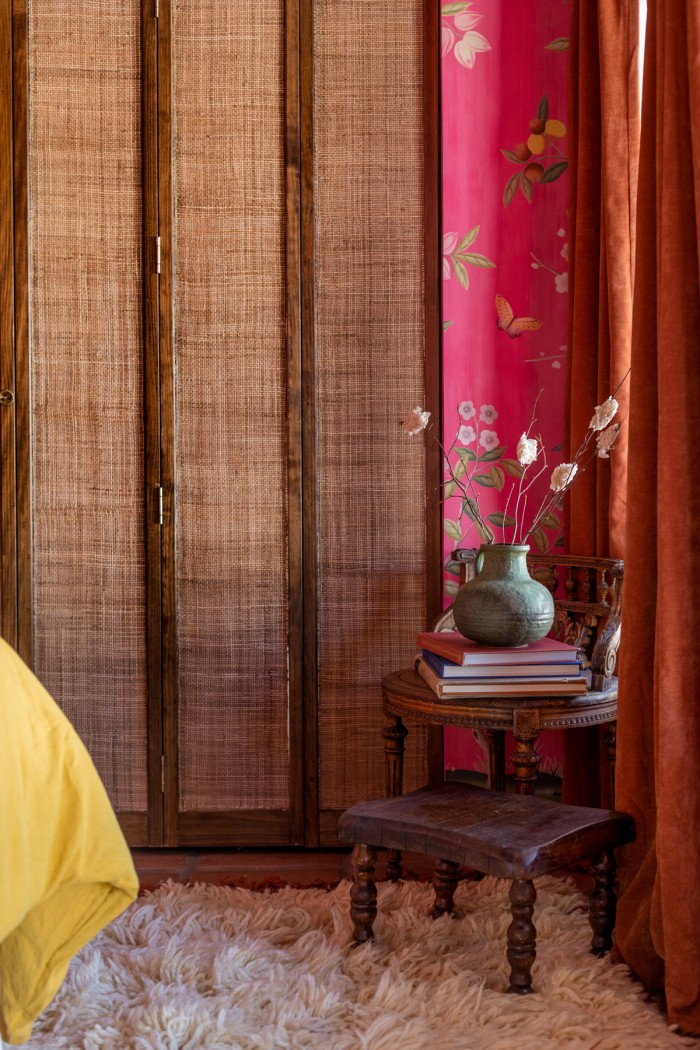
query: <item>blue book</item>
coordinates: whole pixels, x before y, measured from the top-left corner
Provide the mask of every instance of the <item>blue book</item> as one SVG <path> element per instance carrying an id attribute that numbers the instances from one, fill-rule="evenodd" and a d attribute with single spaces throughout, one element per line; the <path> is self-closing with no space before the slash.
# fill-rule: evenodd
<path id="1" fill-rule="evenodd" d="M 427 650 L 422 650 L 421 657 L 435 672 L 439 678 L 444 679 L 467 681 L 497 679 L 527 679 L 531 682 L 542 678 L 555 677 L 560 680 L 567 678 L 574 680 L 582 675 L 580 662 L 564 664 L 558 663 L 497 664 L 468 666 L 457 664 Z"/>

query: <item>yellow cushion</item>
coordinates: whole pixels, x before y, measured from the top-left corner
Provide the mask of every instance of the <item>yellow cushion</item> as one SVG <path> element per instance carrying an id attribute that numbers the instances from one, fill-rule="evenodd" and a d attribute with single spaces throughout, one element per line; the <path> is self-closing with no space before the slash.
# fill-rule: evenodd
<path id="1" fill-rule="evenodd" d="M 71 957 L 134 900 L 138 891 L 138 880 L 129 851 L 104 788 L 85 747 L 59 707 L 14 651 L 0 638 L 0 1010 L 0 1030 L 3 1039 L 17 1044 L 28 1040 L 35 1017 L 51 1002 L 64 979 Z"/>

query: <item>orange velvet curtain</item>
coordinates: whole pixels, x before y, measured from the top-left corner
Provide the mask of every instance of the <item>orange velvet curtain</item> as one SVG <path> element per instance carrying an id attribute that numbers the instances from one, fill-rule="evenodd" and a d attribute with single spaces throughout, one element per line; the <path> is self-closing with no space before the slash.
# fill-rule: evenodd
<path id="1" fill-rule="evenodd" d="M 579 445 L 595 408 L 617 388 L 630 367 L 635 203 L 639 136 L 637 60 L 639 11 L 638 0 L 574 0 L 571 16 L 570 47 L 570 146 L 569 257 L 570 318 L 565 446 L 571 455 Z M 623 557 L 626 506 L 627 433 L 629 382 L 624 383 L 617 395 L 623 429 L 609 460 L 595 460 L 572 488 L 565 506 L 565 532 L 569 551 L 578 555 Z M 594 727 L 564 734 L 564 801 L 599 806 L 608 778 L 600 776 L 599 732 Z"/>
<path id="2" fill-rule="evenodd" d="M 637 841 L 622 852 L 616 950 L 648 986 L 663 986 L 670 1019 L 685 1031 L 700 1034 L 700 702 L 700 483 L 698 479 L 700 394 L 700 7 L 696 0 L 650 0 L 645 54 L 629 424 L 629 473 L 618 735 L 616 806 L 635 816 Z"/>

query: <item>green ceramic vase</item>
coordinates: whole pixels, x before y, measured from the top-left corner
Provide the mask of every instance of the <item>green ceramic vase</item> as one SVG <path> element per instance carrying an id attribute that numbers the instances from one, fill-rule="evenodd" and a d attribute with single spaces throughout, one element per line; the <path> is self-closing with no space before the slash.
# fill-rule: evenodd
<path id="1" fill-rule="evenodd" d="M 460 633 L 480 644 L 492 646 L 520 646 L 544 637 L 551 628 L 554 617 L 554 607 L 552 595 L 546 587 L 531 578 L 528 572 L 526 558 L 529 547 L 504 544 L 488 544 L 481 547 L 477 555 L 476 564 L 477 575 L 460 586 L 456 595 L 453 608 L 455 625 Z"/>

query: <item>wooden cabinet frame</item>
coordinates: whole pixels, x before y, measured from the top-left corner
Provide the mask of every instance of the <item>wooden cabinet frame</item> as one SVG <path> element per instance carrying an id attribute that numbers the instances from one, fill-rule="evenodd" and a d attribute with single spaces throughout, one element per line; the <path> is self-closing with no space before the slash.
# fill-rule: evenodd
<path id="1" fill-rule="evenodd" d="M 318 765 L 316 479 L 314 246 L 313 111 L 313 0 L 285 0 L 285 169 L 288 477 L 289 697 L 290 780 L 289 809 L 178 814 L 178 744 L 174 497 L 174 400 L 173 365 L 171 0 L 148 0 L 142 0 L 143 297 L 147 634 L 148 638 L 149 810 L 147 827 L 141 814 L 119 814 L 126 833 L 133 845 L 318 845 L 333 841 L 334 812 L 319 813 Z M 29 323 L 27 171 L 27 0 L 0 0 L 0 41 L 4 57 L 0 77 L 0 386 L 15 392 L 15 405 L 0 409 L 1 610 L 3 633 L 28 663 L 32 663 L 30 434 L 29 401 Z M 425 398 L 440 434 L 440 308 L 439 8 L 426 2 L 424 11 L 423 74 L 425 249 Z M 429 498 L 426 511 L 427 588 L 426 623 L 439 613 L 441 605 L 441 517 L 439 500 Z M 426 492 L 439 490 L 441 467 L 438 445 L 427 443 Z M 439 733 L 431 742 L 431 770 L 442 769 L 442 742 Z M 160 273 L 156 272 L 156 237 L 159 241 Z M 159 525 L 160 498 L 165 510 Z"/>

